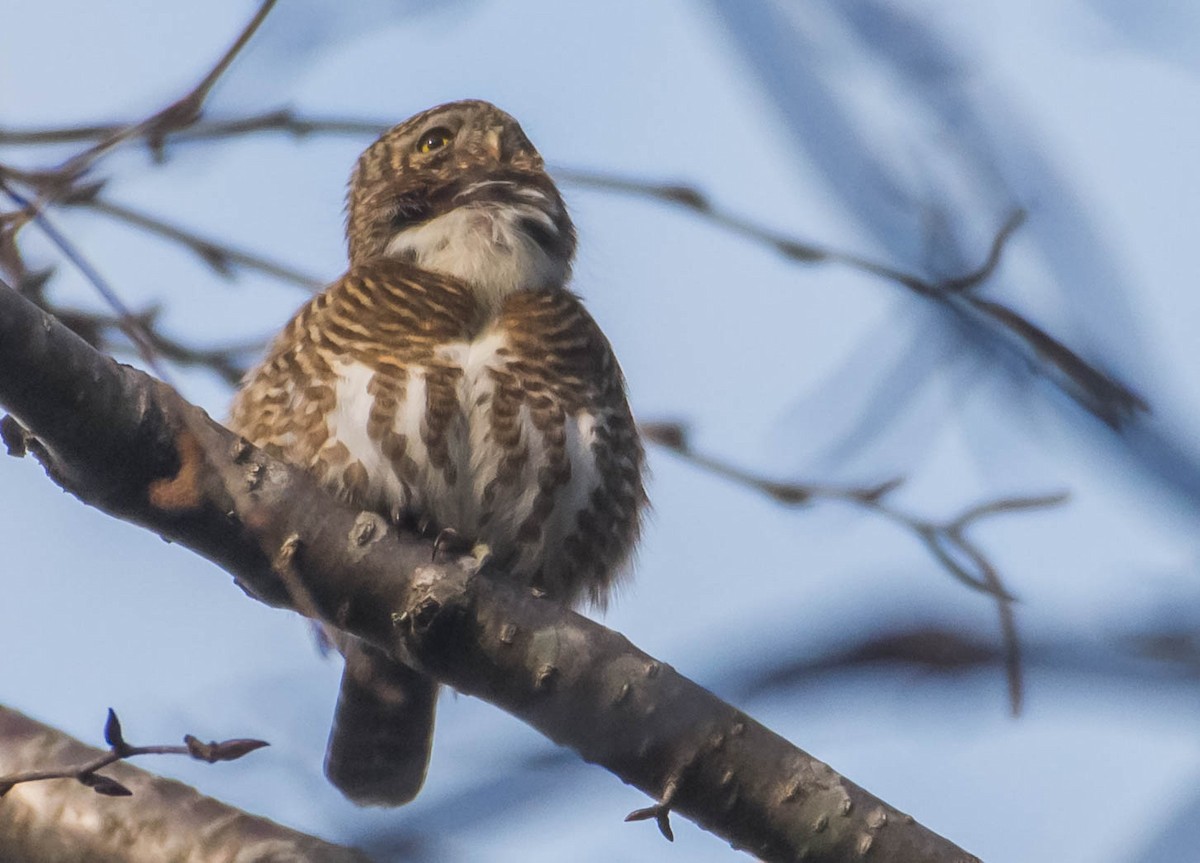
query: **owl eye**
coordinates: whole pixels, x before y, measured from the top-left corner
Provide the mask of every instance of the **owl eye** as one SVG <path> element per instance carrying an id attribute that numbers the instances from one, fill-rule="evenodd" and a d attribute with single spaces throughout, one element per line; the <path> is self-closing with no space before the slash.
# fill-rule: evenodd
<path id="1" fill-rule="evenodd" d="M 425 154 L 441 148 L 453 140 L 454 136 L 450 130 L 444 127 L 436 127 L 424 133 L 418 140 L 416 147 L 417 152 Z"/>

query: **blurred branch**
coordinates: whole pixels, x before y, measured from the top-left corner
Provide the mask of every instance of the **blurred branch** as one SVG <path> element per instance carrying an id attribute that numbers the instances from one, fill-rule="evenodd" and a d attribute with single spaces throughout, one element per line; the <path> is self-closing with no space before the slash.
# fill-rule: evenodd
<path id="1" fill-rule="evenodd" d="M 76 268 L 116 313 L 115 323 L 136 349 L 142 360 L 162 378 L 168 379 L 164 368 L 160 365 L 150 337 L 138 319 L 95 267 L 46 216 L 38 203 L 30 201 L 9 187 L 0 175 L 0 189 L 19 206 L 21 210 Z"/>
<path id="2" fill-rule="evenodd" d="M 184 745 L 133 746 L 125 741 L 119 720 L 114 711 L 109 708 L 103 736 L 110 747 L 108 752 L 90 759 L 81 765 L 53 770 L 36 770 L 0 776 L 0 797 L 4 796 L 16 786 L 24 783 L 56 779 L 71 779 L 99 794 L 106 796 L 130 796 L 134 793 L 120 782 L 108 776 L 102 775 L 97 771 L 134 756 L 170 754 L 185 755 L 209 763 L 237 760 L 255 750 L 270 745 L 264 741 L 249 739 L 236 739 L 205 744 L 191 735 L 184 736 Z"/>
<path id="3" fill-rule="evenodd" d="M 1141 395 L 1099 370 L 1040 327 L 1005 305 L 979 297 L 975 291 L 995 273 L 1007 241 L 1025 219 L 1024 211 L 1014 211 L 996 233 L 983 264 L 971 273 L 939 280 L 929 280 L 864 257 L 791 236 L 762 225 L 713 203 L 703 191 L 690 184 L 655 182 L 615 174 L 559 166 L 553 172 L 563 182 L 601 191 L 640 197 L 681 208 L 723 230 L 765 246 L 798 264 L 837 263 L 895 283 L 927 300 L 939 303 L 969 324 L 1017 351 L 1035 373 L 1040 374 L 1105 423 L 1117 429 L 1133 415 L 1150 409 Z M 286 108 L 250 116 L 198 123 L 179 128 L 151 128 L 155 133 L 141 136 L 158 162 L 164 160 L 167 141 L 223 140 L 265 132 L 285 133 L 297 138 L 320 134 L 372 136 L 387 128 L 387 123 L 347 118 L 309 118 Z M 139 125 L 101 124 L 97 125 L 25 130 L 0 130 L 0 144 L 26 145 L 106 139 Z"/>
<path id="4" fill-rule="evenodd" d="M 17 418 L 6 431 L 12 450 L 36 453 L 54 480 L 87 502 L 213 559 L 260 600 L 288 608 L 291 598 L 271 564 L 286 542 L 296 547 L 288 563 L 322 618 L 394 655 L 410 656 L 439 681 L 499 706 L 712 832 L 768 861 L 851 861 L 870 851 L 873 861 L 959 861 L 975 859 L 878 799 L 613 632 L 555 603 L 538 598 L 467 556 L 432 562 L 431 541 L 397 530 L 376 514 L 351 509 L 320 489 L 314 478 L 257 450 L 184 401 L 168 386 L 106 358 L 19 294 L 0 285 L 0 403 Z"/>
<path id="5" fill-rule="evenodd" d="M 1109 375 L 1104 374 L 1050 334 L 1006 306 L 977 296 L 974 291 L 990 278 L 1000 262 L 1007 241 L 1026 218 L 1023 210 L 1013 212 L 994 236 L 983 265 L 966 275 L 936 281 L 926 279 L 851 253 L 842 252 L 775 231 L 713 204 L 703 192 L 691 185 L 649 182 L 603 173 L 566 169 L 556 172 L 561 179 L 584 187 L 638 196 L 679 207 L 727 231 L 766 246 L 794 263 L 836 263 L 886 279 L 925 299 L 939 303 L 964 320 L 1019 351 L 1034 372 L 1051 381 L 1085 409 L 1115 429 L 1136 413 L 1150 410 L 1142 397 Z"/>
<path id="6" fill-rule="evenodd" d="M 869 486 L 847 486 L 778 481 L 758 475 L 725 461 L 695 451 L 688 442 L 686 429 L 679 423 L 641 423 L 644 438 L 674 454 L 689 464 L 764 495 L 784 506 L 803 506 L 819 500 L 842 501 L 886 517 L 914 534 L 946 570 L 961 583 L 991 596 L 996 602 L 1005 652 L 1005 666 L 1012 712 L 1019 715 L 1022 702 L 1021 654 L 1012 605 L 1014 598 L 1004 585 L 997 571 L 980 548 L 965 535 L 969 527 L 989 516 L 1055 506 L 1067 501 L 1068 493 L 1062 492 L 1044 495 L 1001 498 L 968 509 L 946 521 L 934 521 L 918 517 L 891 504 L 887 497 L 903 483 L 902 477 Z"/>
<path id="7" fill-rule="evenodd" d="M 283 108 L 244 117 L 218 120 L 201 120 L 185 128 L 166 132 L 151 151 L 160 159 L 165 157 L 165 145 L 169 143 L 221 140 L 265 132 L 275 133 L 283 132 L 299 140 L 314 135 L 345 135 L 353 137 L 377 136 L 392 124 L 354 118 L 314 118 L 298 115 L 293 109 Z M 25 130 L 0 129 L 0 145 L 19 146 L 86 142 L 111 135 L 130 124 L 108 123 Z"/>
<path id="8" fill-rule="evenodd" d="M 235 266 L 255 271 L 312 292 L 324 287 L 325 281 L 271 259 L 198 234 L 153 215 L 97 197 L 68 202 L 74 205 L 90 210 L 151 234 L 183 246 L 193 253 L 216 274 L 227 280 L 235 277 Z"/>
<path id="9" fill-rule="evenodd" d="M 255 33 L 277 1 L 264 0 L 256 13 L 217 61 L 188 93 L 150 116 L 131 124 L 113 127 L 99 136 L 99 140 L 69 158 L 56 168 L 40 171 L 26 171 L 0 165 L 0 188 L 20 208 L 16 212 L 0 213 L 0 265 L 22 288 L 27 274 L 16 244 L 17 233 L 25 224 L 33 223 L 83 275 L 116 314 L 118 326 L 136 348 L 143 360 L 161 377 L 166 378 L 165 370 L 159 365 L 153 341 L 135 316 L 96 269 L 53 224 L 44 213 L 45 208 L 56 201 L 89 200 L 94 198 L 101 184 L 82 182 L 85 175 L 104 156 L 131 141 L 161 142 L 166 135 L 186 128 L 198 121 L 209 93 Z M 36 198 L 31 200 L 12 187 L 15 182 L 36 192 Z"/>
<path id="10" fill-rule="evenodd" d="M 256 13 L 214 65 L 192 89 L 182 97 L 146 118 L 128 125 L 114 128 L 102 135 L 96 143 L 70 158 L 46 176 L 56 175 L 64 186 L 71 186 L 103 156 L 130 141 L 146 141 L 151 146 L 173 133 L 193 125 L 200 119 L 204 103 L 213 88 L 254 34 L 275 5 L 276 0 L 264 0 Z"/>
<path id="11" fill-rule="evenodd" d="M 364 854 L 294 831 L 204 796 L 178 782 L 160 777 L 113 758 L 121 738 L 105 733 L 112 748 L 108 753 L 85 745 L 55 729 L 32 720 L 11 709 L 0 707 L 0 771 L 12 771 L 0 783 L 33 774 L 37 766 L 52 762 L 79 764 L 68 777 L 80 781 L 13 785 L 0 802 L 0 859 L 30 863 L 86 860 L 90 863 L 128 863 L 186 859 L 198 863 L 238 860 L 286 860 L 306 863 L 370 863 Z M 256 741 L 230 741 L 217 750 L 221 755 Z M 196 754 L 204 761 L 211 745 L 195 742 Z M 134 794 L 134 802 L 97 798 L 96 793 L 110 797 Z M 103 777 L 95 772 L 107 763 L 112 765 Z M 160 748 L 191 753 L 186 746 Z M 161 747 L 128 747 L 137 750 L 155 750 Z"/>

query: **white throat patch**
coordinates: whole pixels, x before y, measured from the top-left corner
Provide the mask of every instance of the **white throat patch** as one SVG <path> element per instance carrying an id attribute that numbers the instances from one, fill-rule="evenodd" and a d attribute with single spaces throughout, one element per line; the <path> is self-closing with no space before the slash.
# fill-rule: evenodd
<path id="1" fill-rule="evenodd" d="M 422 268 L 456 277 L 475 287 L 486 304 L 495 307 L 508 295 L 519 290 L 562 287 L 567 277 L 568 261 L 550 255 L 522 226 L 523 221 L 534 220 L 542 228 L 557 236 L 558 228 L 553 219 L 540 207 L 532 203 L 470 202 L 418 225 L 400 231 L 386 244 L 385 255 L 396 258 L 415 258 L 414 262 Z M 545 197 L 536 190 L 529 190 L 529 196 Z"/>

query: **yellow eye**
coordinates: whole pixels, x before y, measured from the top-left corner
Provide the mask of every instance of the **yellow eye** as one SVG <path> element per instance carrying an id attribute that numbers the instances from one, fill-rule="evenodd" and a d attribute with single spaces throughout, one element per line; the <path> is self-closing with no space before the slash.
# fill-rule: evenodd
<path id="1" fill-rule="evenodd" d="M 426 154 L 435 150 L 439 149 L 452 141 L 454 137 L 453 133 L 448 129 L 444 127 L 436 127 L 422 134 L 418 140 L 416 148 L 419 153 Z"/>

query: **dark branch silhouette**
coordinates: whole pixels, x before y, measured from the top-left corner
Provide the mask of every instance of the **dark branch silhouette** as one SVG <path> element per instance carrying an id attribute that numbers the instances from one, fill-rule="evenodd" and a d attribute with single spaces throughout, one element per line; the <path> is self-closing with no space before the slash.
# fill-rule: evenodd
<path id="1" fill-rule="evenodd" d="M 101 186 L 87 178 L 88 173 L 102 158 L 131 141 L 148 142 L 161 141 L 172 132 L 187 128 L 200 119 L 204 104 L 212 89 L 249 41 L 275 5 L 276 0 L 264 0 L 258 10 L 229 47 L 196 85 L 183 96 L 162 109 L 139 121 L 110 129 L 92 144 L 50 170 L 26 171 L 0 165 L 0 189 L 19 206 L 15 213 L 5 213 L 0 221 L 0 267 L 22 287 L 27 274 L 16 246 L 16 234 L 25 224 L 34 223 L 96 289 L 117 316 L 118 326 L 136 347 L 143 360 L 161 377 L 166 378 L 165 370 L 160 367 L 149 336 L 123 301 L 97 270 L 49 220 L 43 211 L 55 202 L 92 198 Z M 29 199 L 12 187 L 18 183 L 32 190 L 37 198 Z"/>
<path id="2" fill-rule="evenodd" d="M 199 235 L 167 221 L 127 206 L 97 197 L 70 200 L 71 205 L 83 207 L 143 231 L 182 245 L 191 251 L 216 274 L 226 279 L 234 278 L 238 267 L 253 270 L 311 292 L 322 288 L 326 282 L 321 279 L 260 255 Z"/>
<path id="3" fill-rule="evenodd" d="M 975 291 L 991 277 L 1000 262 L 1005 244 L 1025 219 L 1024 211 L 1013 212 L 997 232 L 983 264 L 971 273 L 939 280 L 927 279 L 867 258 L 799 238 L 762 225 L 716 204 L 695 185 L 645 180 L 603 172 L 559 166 L 552 171 L 563 182 L 585 188 L 645 198 L 682 209 L 726 231 L 765 246 L 797 264 L 827 263 L 844 265 L 896 284 L 922 298 L 940 304 L 980 333 L 998 338 L 1000 344 L 1013 348 L 1035 373 L 1045 378 L 1110 427 L 1118 429 L 1133 415 L 1150 410 L 1141 395 L 1091 364 L 1049 333 L 1005 305 L 979 297 Z M 328 119 L 304 117 L 287 108 L 249 116 L 198 123 L 176 129 L 151 125 L 142 140 L 161 163 L 167 141 L 217 141 L 266 132 L 285 133 L 297 138 L 320 134 L 374 136 L 387 127 L 385 123 L 344 118 Z M 106 140 L 138 125 L 106 124 L 37 130 L 0 130 L 0 144 L 34 144 Z M 41 174 L 24 174 L 26 182 L 37 183 Z M 62 182 L 59 172 L 48 173 L 52 182 Z"/>
<path id="4" fill-rule="evenodd" d="M 989 516 L 1045 508 L 1062 504 L 1069 498 L 1067 493 L 1002 498 L 979 504 L 945 521 L 937 522 L 915 516 L 893 505 L 887 497 L 902 485 L 903 478 L 894 478 L 871 486 L 847 486 L 779 481 L 760 476 L 730 463 L 692 450 L 687 440 L 686 430 L 678 423 L 642 423 L 641 428 L 646 439 L 666 449 L 693 466 L 765 495 L 783 506 L 802 506 L 820 500 L 843 501 L 885 517 L 913 533 L 946 570 L 960 582 L 993 598 L 996 603 L 1005 650 L 1005 668 L 1012 714 L 1020 714 L 1023 697 L 1020 645 L 1012 605 L 1015 599 L 1003 584 L 998 572 L 981 549 L 966 536 L 967 528 Z"/>

